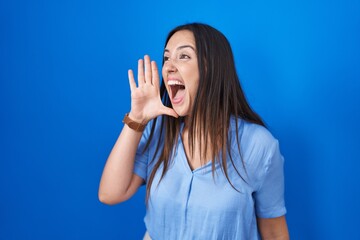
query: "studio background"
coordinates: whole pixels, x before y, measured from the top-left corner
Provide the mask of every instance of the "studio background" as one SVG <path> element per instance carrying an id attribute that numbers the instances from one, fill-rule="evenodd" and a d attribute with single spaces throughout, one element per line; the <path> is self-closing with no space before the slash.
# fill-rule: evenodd
<path id="1" fill-rule="evenodd" d="M 127 76 L 128 68 L 137 69 L 137 60 L 147 53 L 160 64 L 166 34 L 176 25 L 197 21 L 210 24 L 224 33 L 232 45 L 240 78 L 246 94 L 253 108 L 263 117 L 274 136 L 279 139 L 285 163 L 287 218 L 291 239 L 360 239 L 359 224 L 360 206 L 359 110 L 360 96 L 360 0 L 248 1 L 86 1 L 82 0 L 46 1 L 37 0 L 27 1 L 0 1 L 0 107 L 1 111 L 0 142 L 0 239 L 141 239 L 145 231 L 143 220 L 145 209 L 143 188 L 128 202 L 113 207 L 100 204 L 97 197 L 98 185 L 105 161 L 122 127 L 122 118 L 130 109 L 130 93 Z"/>

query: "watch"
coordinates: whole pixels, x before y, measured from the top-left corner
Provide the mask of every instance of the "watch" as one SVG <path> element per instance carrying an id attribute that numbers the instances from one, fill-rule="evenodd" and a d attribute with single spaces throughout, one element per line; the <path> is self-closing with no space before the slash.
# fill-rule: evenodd
<path id="1" fill-rule="evenodd" d="M 126 113 L 122 122 L 128 126 L 130 128 L 138 132 L 143 132 L 146 126 L 146 124 L 139 123 L 133 120 L 129 117 L 129 113 L 127 113 L 127 115 Z"/>

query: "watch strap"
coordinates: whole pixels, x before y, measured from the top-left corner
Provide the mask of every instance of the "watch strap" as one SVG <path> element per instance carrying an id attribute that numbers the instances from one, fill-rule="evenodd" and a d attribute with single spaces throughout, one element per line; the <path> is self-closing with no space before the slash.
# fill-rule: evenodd
<path id="1" fill-rule="evenodd" d="M 146 124 L 139 123 L 133 120 L 129 117 L 129 113 L 127 113 L 127 115 L 126 113 L 122 122 L 128 126 L 130 128 L 138 132 L 143 132 L 146 126 Z"/>

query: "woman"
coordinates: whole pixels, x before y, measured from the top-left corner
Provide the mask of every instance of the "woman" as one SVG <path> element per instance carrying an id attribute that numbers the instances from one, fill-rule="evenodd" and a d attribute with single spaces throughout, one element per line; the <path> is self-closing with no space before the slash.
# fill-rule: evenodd
<path id="1" fill-rule="evenodd" d="M 137 86 L 131 69 L 128 74 L 131 91 L 131 110 L 124 118 L 124 127 L 107 160 L 100 184 L 99 193 L 100 201 L 107 204 L 115 204 L 129 199 L 141 185 L 146 184 L 147 192 L 147 210 L 145 220 L 148 233 L 152 239 L 289 239 L 285 217 L 283 163 L 277 140 L 269 133 L 260 117 L 251 109 L 245 98 L 236 72 L 231 48 L 225 36 L 209 25 L 194 23 L 180 26 L 169 33 L 165 46 L 162 71 L 163 81 L 161 87 L 156 63 L 146 56 L 138 62 Z"/>

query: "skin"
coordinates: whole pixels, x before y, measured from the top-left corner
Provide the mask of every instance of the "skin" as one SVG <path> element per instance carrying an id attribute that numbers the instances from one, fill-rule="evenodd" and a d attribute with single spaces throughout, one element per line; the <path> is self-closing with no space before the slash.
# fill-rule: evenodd
<path id="1" fill-rule="evenodd" d="M 137 86 L 132 70 L 128 70 L 128 75 L 131 94 L 131 109 L 129 116 L 132 120 L 146 124 L 150 120 L 164 114 L 175 117 L 181 116 L 185 117 L 185 125 L 193 106 L 199 83 L 199 72 L 196 54 L 195 40 L 191 31 L 183 30 L 175 33 L 170 39 L 164 51 L 164 65 L 162 71 L 163 79 L 173 105 L 173 109 L 164 106 L 161 101 L 160 95 L 159 84 L 160 80 L 157 66 L 154 61 L 150 61 L 150 56 L 146 56 L 138 61 L 138 65 Z M 105 165 L 100 183 L 98 195 L 101 202 L 112 205 L 125 201 L 131 197 L 143 183 L 143 179 L 133 173 L 136 151 L 142 135 L 142 132 L 137 132 L 124 125 L 122 130 L 109 156 Z M 262 239 L 271 240 L 287 240 L 289 237 L 285 216 L 277 218 L 257 218 L 258 226 Z M 182 137 L 184 146 L 190 167 L 193 169 L 200 167 L 207 159 L 200 159 L 199 145 L 195 144 L 194 154 L 190 157 L 189 150 L 189 144 L 187 140 L 188 131 L 185 126 Z M 173 99 L 172 89 L 168 82 L 175 79 L 185 85 L 182 101 L 178 102 Z"/>
<path id="2" fill-rule="evenodd" d="M 170 97 L 175 112 L 180 116 L 189 116 L 193 106 L 199 83 L 199 73 L 196 50 L 195 40 L 192 32 L 185 30 L 175 33 L 169 40 L 164 51 L 164 67 L 163 65 L 162 73 L 165 85 Z M 175 103 L 172 88 L 168 85 L 169 80 L 174 80 L 182 82 L 185 87 L 184 92 L 184 97 L 182 103 Z"/>
<path id="3" fill-rule="evenodd" d="M 285 216 L 280 216 L 282 217 L 272 218 L 257 218 L 257 222 L 259 231 L 262 239 L 265 240 L 288 240 L 290 239 L 288 230 Z"/>

